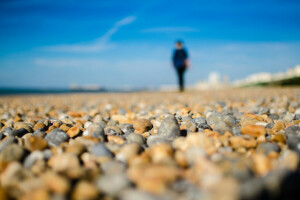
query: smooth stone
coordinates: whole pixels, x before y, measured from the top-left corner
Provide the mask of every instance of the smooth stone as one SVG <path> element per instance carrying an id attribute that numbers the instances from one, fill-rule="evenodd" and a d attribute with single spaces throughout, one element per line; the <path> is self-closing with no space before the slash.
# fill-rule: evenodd
<path id="1" fill-rule="evenodd" d="M 20 128 L 16 130 L 13 130 L 12 136 L 13 135 L 14 136 L 21 137 L 28 133 L 28 130 L 24 128 Z"/>
<path id="2" fill-rule="evenodd" d="M 267 116 L 273 120 L 278 120 L 279 119 L 279 115 L 275 114 L 269 114 L 271 115 Z"/>
<path id="3" fill-rule="evenodd" d="M 122 162 L 128 162 L 130 159 L 131 158 L 136 155 L 140 152 L 141 152 L 142 149 L 140 145 L 136 143 L 129 143 L 127 144 L 126 144 L 120 148 L 120 149 L 116 155 L 116 160 L 118 160 Z"/>
<path id="4" fill-rule="evenodd" d="M 189 116 L 186 116 L 182 118 L 181 121 L 184 122 L 188 122 L 192 120 L 193 118 Z"/>
<path id="5" fill-rule="evenodd" d="M 76 185 L 72 194 L 72 199 L 77 200 L 88 200 L 97 199 L 98 195 L 98 190 L 96 186 L 94 184 L 83 180 L 84 181 L 79 181 Z"/>
<path id="6" fill-rule="evenodd" d="M 119 127 L 115 126 L 106 126 L 104 130 L 105 135 L 117 135 L 117 136 L 119 135 L 123 135 L 123 132 Z"/>
<path id="7" fill-rule="evenodd" d="M 292 125 L 294 126 L 290 126 L 285 129 L 285 134 L 288 136 L 286 137 L 292 136 L 296 136 L 300 137 L 300 127 L 298 126 Z"/>
<path id="8" fill-rule="evenodd" d="M 157 135 L 163 137 L 170 139 L 173 139 L 180 136 L 180 128 L 176 119 L 174 116 L 170 116 L 166 118 L 165 118 L 162 123 L 158 130 Z"/>
<path id="9" fill-rule="evenodd" d="M 268 108 L 262 107 L 259 109 L 259 113 L 258 111 L 259 115 L 267 114 L 266 115 L 270 113 L 270 109 Z"/>
<path id="10" fill-rule="evenodd" d="M 198 124 L 197 127 L 199 129 L 205 129 L 203 130 L 207 129 L 212 130 L 211 126 L 205 123 L 200 123 L 202 124 Z"/>
<path id="11" fill-rule="evenodd" d="M 102 164 L 101 163 L 101 168 L 105 174 L 120 174 L 125 173 L 126 169 L 127 168 L 125 163 L 119 161 L 113 160 L 111 161 L 106 162 Z"/>
<path id="12" fill-rule="evenodd" d="M 241 133 L 245 135 L 249 135 L 254 137 L 258 137 L 262 135 L 265 135 L 266 133 L 266 131 L 264 127 L 262 126 L 250 124 L 246 124 L 248 125 L 243 125 L 241 128 Z"/>
<path id="13" fill-rule="evenodd" d="M 12 144 L 3 149 L 3 150 L 0 154 L 0 172 L 5 169 L 5 168 L 10 162 L 15 161 L 21 161 L 25 155 L 26 152 L 25 151 L 22 147 L 16 144 Z"/>
<path id="14" fill-rule="evenodd" d="M 202 124 L 206 124 L 207 123 L 205 118 L 201 117 L 196 117 L 198 118 L 195 118 L 191 121 L 194 121 L 197 125 Z"/>
<path id="15" fill-rule="evenodd" d="M 46 135 L 45 140 L 47 141 L 50 146 L 59 146 L 60 144 L 69 140 L 69 136 L 64 132 L 60 129 L 56 128 Z"/>
<path id="16" fill-rule="evenodd" d="M 93 124 L 89 126 L 87 130 L 84 131 L 83 135 L 86 136 L 92 136 L 92 137 L 100 139 L 100 141 L 104 142 L 105 141 L 105 137 L 104 128 L 98 124 Z"/>
<path id="17" fill-rule="evenodd" d="M 33 129 L 32 128 L 29 124 L 22 122 L 15 122 L 14 124 L 14 128 L 17 129 L 19 129 L 23 128 L 27 130 L 27 132 L 32 133 L 33 133 Z"/>
<path id="18" fill-rule="evenodd" d="M 264 188 L 264 183 L 262 179 L 257 178 L 253 178 L 253 179 L 248 180 L 242 184 L 241 183 L 240 194 L 240 198 L 243 199 L 247 200 L 254 199 L 265 199 L 263 198 L 264 192 L 263 194 Z"/>
<path id="19" fill-rule="evenodd" d="M 6 127 L 8 128 L 4 128 L 1 133 L 6 136 L 14 136 L 13 133 L 14 129 L 10 127 Z"/>
<path id="20" fill-rule="evenodd" d="M 133 124 L 121 124 L 120 127 L 122 131 L 126 134 L 129 134 L 134 132 L 134 129 Z"/>
<path id="21" fill-rule="evenodd" d="M 232 128 L 232 132 L 234 136 L 241 136 L 242 135 L 241 132 L 241 128 L 238 126 Z"/>
<path id="22" fill-rule="evenodd" d="M 128 179 L 125 174 L 110 174 L 101 176 L 100 177 L 97 181 L 97 186 L 99 190 L 109 195 L 113 196 L 117 196 L 119 192 L 120 192 L 131 185 Z"/>
<path id="23" fill-rule="evenodd" d="M 163 143 L 169 143 L 172 141 L 168 139 L 167 138 L 156 135 L 152 135 L 148 137 L 147 140 L 147 145 L 150 147 L 156 144 Z"/>
<path id="24" fill-rule="evenodd" d="M 156 196 L 140 190 L 136 189 L 127 189 L 123 191 L 122 191 L 119 196 L 120 196 L 120 200 L 172 200 L 167 198 L 167 199 L 159 197 Z"/>
<path id="25" fill-rule="evenodd" d="M 282 118 L 283 121 L 286 122 L 290 122 L 294 119 L 295 115 L 296 114 L 285 114 Z"/>
<path id="26" fill-rule="evenodd" d="M 35 151 L 33 152 L 26 157 L 24 161 L 24 166 L 26 169 L 30 169 L 35 163 L 35 162 L 39 160 L 43 160 L 44 159 L 44 155 L 43 152 L 39 151 Z"/>
<path id="27" fill-rule="evenodd" d="M 214 126 L 213 130 L 220 133 L 222 135 L 227 131 L 229 131 L 230 133 L 231 130 L 229 126 L 224 122 L 222 121 L 218 121 L 220 122 L 216 122 L 214 125 Z"/>
<path id="28" fill-rule="evenodd" d="M 46 132 L 42 129 L 41 128 L 37 129 L 35 132 L 34 130 L 33 136 L 45 137 L 46 136 Z"/>
<path id="29" fill-rule="evenodd" d="M 230 126 L 236 125 L 236 120 L 234 116 L 230 115 L 226 114 L 228 115 L 223 115 L 223 121 L 227 124 L 232 125 Z"/>
<path id="30" fill-rule="evenodd" d="M 128 143 L 135 142 L 133 143 L 137 143 L 141 145 L 145 144 L 145 139 L 142 135 L 133 133 L 130 133 L 126 138 Z"/>
<path id="31" fill-rule="evenodd" d="M 256 151 L 264 153 L 267 155 L 271 152 L 273 151 L 279 153 L 281 149 L 279 145 L 275 143 L 260 143 L 257 148 Z"/>
<path id="32" fill-rule="evenodd" d="M 215 124 L 215 123 L 223 120 L 223 117 L 221 113 L 214 111 L 215 112 L 210 112 L 206 114 L 206 118 L 207 124 L 211 126 L 211 125 Z"/>
<path id="33" fill-rule="evenodd" d="M 101 157 L 108 157 L 112 158 L 114 156 L 112 152 L 102 143 L 98 143 L 95 145 L 91 146 L 90 151 L 93 155 Z"/>
<path id="34" fill-rule="evenodd" d="M 1 152 L 9 145 L 15 142 L 16 142 L 18 141 L 14 138 L 16 137 L 11 136 L 7 136 L 6 138 L 5 136 L 5 140 L 4 138 L 0 143 L 0 152 Z"/>
<path id="35" fill-rule="evenodd" d="M 191 120 L 185 123 L 185 128 L 186 126 L 187 131 L 194 132 L 196 132 L 197 128 L 197 124 L 193 121 Z"/>
<path id="36" fill-rule="evenodd" d="M 268 123 L 265 127 L 267 129 L 272 129 L 275 123 L 273 122 Z"/>
<path id="37" fill-rule="evenodd" d="M 153 127 L 152 123 L 149 120 L 145 119 L 138 119 L 133 121 L 133 126 L 135 130 L 136 133 L 140 133 L 141 134 L 145 132 L 150 131 Z"/>

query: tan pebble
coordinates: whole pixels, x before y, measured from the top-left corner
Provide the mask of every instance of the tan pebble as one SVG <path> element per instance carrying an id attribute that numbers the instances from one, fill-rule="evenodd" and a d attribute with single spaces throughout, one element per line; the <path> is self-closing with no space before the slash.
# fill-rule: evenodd
<path id="1" fill-rule="evenodd" d="M 0 199 L 3 200 L 8 200 L 8 196 L 5 191 L 4 188 L 0 187 Z"/>
<path id="2" fill-rule="evenodd" d="M 153 163 L 172 163 L 173 159 L 172 158 L 173 154 L 173 150 L 171 145 L 166 143 L 161 143 L 156 145 L 155 145 L 150 148 L 149 150 L 149 154 Z"/>
<path id="3" fill-rule="evenodd" d="M 34 131 L 35 131 L 40 128 L 45 129 L 46 127 L 44 123 L 36 123 L 34 127 Z"/>
<path id="4" fill-rule="evenodd" d="M 14 119 L 13 121 L 15 122 L 19 122 L 23 120 L 22 119 L 18 114 Z"/>
<path id="5" fill-rule="evenodd" d="M 180 175 L 180 171 L 177 167 L 170 165 L 146 165 L 148 166 L 130 167 L 127 171 L 127 175 L 131 181 L 132 181 L 137 184 L 138 188 L 153 194 L 159 194 L 163 193 L 166 189 L 167 184 L 175 181 Z"/>
<path id="6" fill-rule="evenodd" d="M 96 187 L 93 184 L 86 181 L 81 181 L 77 183 L 72 194 L 72 198 L 75 200 L 82 200 L 97 199 L 98 195 L 98 191 Z"/>
<path id="7" fill-rule="evenodd" d="M 188 163 L 186 158 L 184 152 L 180 151 L 176 151 L 174 156 L 175 158 L 176 163 L 180 166 L 184 168 L 187 167 Z"/>
<path id="8" fill-rule="evenodd" d="M 266 142 L 266 138 L 265 135 L 262 135 L 258 137 L 257 140 L 258 143 L 262 143 Z"/>
<path id="9" fill-rule="evenodd" d="M 78 118 L 83 116 L 86 114 L 82 112 L 77 112 L 69 111 L 67 114 L 70 116 L 75 118 L 78 117 Z"/>
<path id="10" fill-rule="evenodd" d="M 128 163 L 130 167 L 131 166 L 137 166 L 149 164 L 151 162 L 150 157 L 147 153 L 144 152 L 139 155 L 135 155 L 130 158 Z"/>
<path id="11" fill-rule="evenodd" d="M 59 121 L 56 121 L 51 125 L 57 128 L 58 128 L 63 124 Z"/>
<path id="12" fill-rule="evenodd" d="M 180 110 L 180 116 L 184 116 L 183 117 L 188 115 L 191 111 L 191 108 L 187 107 L 186 107 Z"/>
<path id="13" fill-rule="evenodd" d="M 73 127 L 69 129 L 67 133 L 69 136 L 70 137 L 72 138 L 80 134 L 81 132 L 80 128 L 78 127 Z"/>
<path id="14" fill-rule="evenodd" d="M 136 133 L 140 133 L 140 134 L 148 131 L 152 129 L 153 127 L 152 123 L 149 120 L 145 119 L 136 119 L 138 120 L 133 120 L 133 126 L 135 130 Z"/>
<path id="15" fill-rule="evenodd" d="M 72 169 L 76 169 L 80 167 L 80 164 L 78 158 L 74 154 L 68 153 L 63 153 L 65 154 L 60 154 L 53 156 L 49 159 L 48 164 L 54 171 L 61 172 L 67 171 Z"/>
<path id="16" fill-rule="evenodd" d="M 256 147 L 257 143 L 255 139 L 251 137 L 236 136 L 229 138 L 230 143 L 233 148 L 245 147 L 246 148 L 252 148 Z"/>
<path id="17" fill-rule="evenodd" d="M 122 137 L 112 135 L 108 135 L 107 138 L 109 142 L 113 142 L 120 145 L 126 142 L 125 141 Z"/>
<path id="18" fill-rule="evenodd" d="M 274 125 L 272 129 L 274 132 L 277 132 L 285 128 L 285 126 L 283 122 L 281 121 L 277 121 Z"/>
<path id="19" fill-rule="evenodd" d="M 243 125 L 241 128 L 241 133 L 245 135 L 249 135 L 254 137 L 258 137 L 262 135 L 265 135 L 266 133 L 266 131 L 264 127 L 263 126 L 248 124 L 250 125 Z"/>
<path id="20" fill-rule="evenodd" d="M 39 160 L 37 161 L 33 164 L 33 165 L 30 170 L 31 170 L 31 172 L 37 175 L 41 175 L 44 171 L 45 173 L 46 167 L 46 162 L 43 160 Z"/>
<path id="21" fill-rule="evenodd" d="M 288 150 L 288 151 L 284 153 L 282 157 L 283 157 L 280 163 L 281 166 L 290 170 L 295 171 L 298 169 L 299 163 L 299 158 L 298 154 L 294 151 Z"/>
<path id="22" fill-rule="evenodd" d="M 132 157 L 135 155 L 137 155 L 141 150 L 141 146 L 135 143 L 131 143 L 124 145 L 119 151 L 116 155 L 116 159 L 122 161 L 122 162 L 126 162 Z"/>
<path id="23" fill-rule="evenodd" d="M 272 135 L 270 139 L 271 142 L 276 142 L 285 144 L 286 142 L 286 138 L 285 134 L 281 133 L 277 133 L 276 135 Z"/>
<path id="24" fill-rule="evenodd" d="M 77 143 L 70 145 L 69 144 L 66 148 L 66 152 L 68 153 L 72 153 L 76 155 L 78 155 L 82 154 L 85 150 L 85 148 L 83 144 L 77 142 Z"/>
<path id="25" fill-rule="evenodd" d="M 31 128 L 32 127 L 27 124 L 23 122 L 15 122 L 17 123 L 13 123 L 15 124 L 13 125 L 15 129 L 18 129 L 23 128 L 25 129 L 30 133 L 34 132 L 33 131 L 33 129 Z"/>
<path id="26" fill-rule="evenodd" d="M 42 179 L 46 187 L 46 188 L 55 193 L 62 194 L 66 194 L 70 189 L 70 185 L 69 181 L 65 178 L 53 172 L 48 172 L 44 174 L 43 173 Z"/>
<path id="27" fill-rule="evenodd" d="M 45 150 L 43 149 L 47 148 L 48 144 L 46 140 L 41 137 L 36 136 L 32 136 L 28 138 L 25 141 L 25 148 L 30 151 L 41 150 Z"/>
<path id="28" fill-rule="evenodd" d="M 65 124 L 72 125 L 74 122 L 69 118 L 65 118 L 60 121 Z"/>
<path id="29" fill-rule="evenodd" d="M 254 124 L 260 121 L 263 121 L 263 118 L 257 116 L 253 114 L 247 114 L 241 117 L 241 122 L 240 122 L 243 127 L 243 125 Z"/>
<path id="30" fill-rule="evenodd" d="M 71 127 L 71 126 L 66 124 L 62 124 L 59 128 L 65 132 L 67 132 Z"/>
<path id="31" fill-rule="evenodd" d="M 42 189 L 37 189 L 29 192 L 22 196 L 20 200 L 46 200 L 50 198 L 50 196 L 48 192 L 44 189 L 40 188 Z"/>
<path id="32" fill-rule="evenodd" d="M 58 127 L 51 125 L 53 126 L 50 126 L 46 132 L 47 133 L 49 133 L 50 132 L 56 128 Z"/>
<path id="33" fill-rule="evenodd" d="M 266 174 L 270 171 L 271 167 L 271 165 L 270 161 L 267 156 L 261 153 L 257 153 L 253 155 L 254 169 L 257 174 L 262 176 Z"/>
<path id="34" fill-rule="evenodd" d="M 123 123 L 127 123 L 128 122 L 128 118 L 127 117 L 123 115 L 118 114 L 116 115 L 112 115 L 111 119 L 117 121 L 122 124 Z"/>

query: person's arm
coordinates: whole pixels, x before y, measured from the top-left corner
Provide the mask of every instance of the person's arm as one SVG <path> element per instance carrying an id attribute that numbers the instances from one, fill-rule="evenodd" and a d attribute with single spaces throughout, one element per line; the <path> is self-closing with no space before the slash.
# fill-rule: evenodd
<path id="1" fill-rule="evenodd" d="M 173 51 L 172 61 L 172 65 L 175 66 L 176 54 L 176 50 Z"/>
<path id="2" fill-rule="evenodd" d="M 185 58 L 185 62 L 184 60 L 186 68 L 189 68 L 190 66 L 190 62 L 189 62 L 187 50 L 184 49 Z"/>

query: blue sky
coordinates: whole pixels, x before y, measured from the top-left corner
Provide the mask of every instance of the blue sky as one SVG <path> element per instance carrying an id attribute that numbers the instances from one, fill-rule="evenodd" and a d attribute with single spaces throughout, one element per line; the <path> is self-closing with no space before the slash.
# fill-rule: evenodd
<path id="1" fill-rule="evenodd" d="M 134 0 L 118 1 L 114 0 L 106 1 L 102 0 L 98 1 L 24 0 L 1 0 L 0 8 L 0 87 L 67 87 L 71 84 L 97 84 L 109 87 L 131 86 L 136 87 L 154 86 L 176 84 L 176 77 L 171 65 L 170 60 L 175 40 L 180 38 L 184 41 L 190 56 L 192 67 L 186 74 L 187 83 L 191 84 L 205 80 L 210 72 L 216 71 L 223 75 L 229 76 L 231 81 L 245 77 L 250 74 L 260 72 L 276 72 L 283 71 L 300 63 L 300 0 L 262 0 L 242 1 L 238 0 L 184 1 L 142 1 Z"/>

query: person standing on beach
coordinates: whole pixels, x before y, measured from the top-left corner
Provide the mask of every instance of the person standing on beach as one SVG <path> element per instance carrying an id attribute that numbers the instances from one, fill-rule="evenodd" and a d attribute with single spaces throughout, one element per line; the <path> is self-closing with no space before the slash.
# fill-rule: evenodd
<path id="1" fill-rule="evenodd" d="M 183 48 L 183 42 L 179 40 L 176 43 L 176 49 L 174 50 L 172 59 L 173 61 L 173 65 L 176 71 L 177 71 L 179 87 L 179 91 L 182 92 L 184 91 L 184 73 L 189 66 L 188 54 L 187 53 L 186 49 Z"/>

